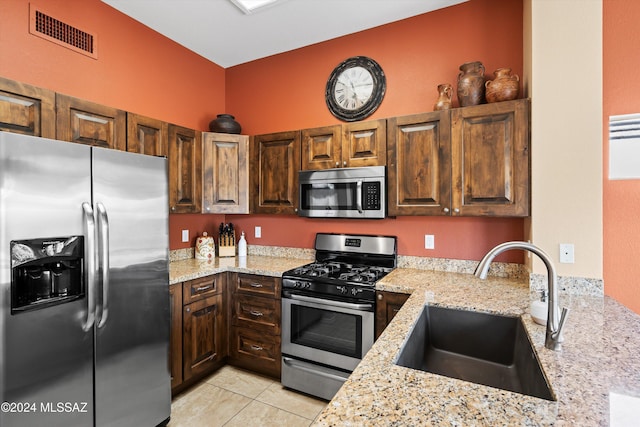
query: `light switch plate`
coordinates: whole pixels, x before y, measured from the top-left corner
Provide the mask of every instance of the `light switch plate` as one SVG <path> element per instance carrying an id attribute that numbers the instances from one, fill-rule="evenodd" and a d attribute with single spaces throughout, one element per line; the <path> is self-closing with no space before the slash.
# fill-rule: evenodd
<path id="1" fill-rule="evenodd" d="M 434 235 L 425 235 L 425 249 L 435 249 L 435 239 Z"/>
<path id="2" fill-rule="evenodd" d="M 254 233 L 254 237 L 257 238 L 261 238 L 261 226 L 255 226 Z"/>
<path id="3" fill-rule="evenodd" d="M 560 249 L 560 263 L 575 263 L 574 245 L 569 243 L 564 243 L 559 245 Z"/>
<path id="4" fill-rule="evenodd" d="M 182 242 L 189 242 L 189 230 L 182 230 Z"/>

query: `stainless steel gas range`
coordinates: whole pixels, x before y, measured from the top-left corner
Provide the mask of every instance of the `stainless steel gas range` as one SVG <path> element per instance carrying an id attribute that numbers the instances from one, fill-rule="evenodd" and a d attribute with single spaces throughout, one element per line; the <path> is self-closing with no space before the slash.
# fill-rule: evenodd
<path id="1" fill-rule="evenodd" d="M 316 261 L 284 273 L 282 283 L 282 370 L 281 381 L 284 386 L 328 400 L 332 398 L 372 345 L 374 340 L 375 294 L 375 283 L 395 268 L 397 263 L 397 238 L 392 236 L 355 235 L 318 233 L 315 241 Z"/>

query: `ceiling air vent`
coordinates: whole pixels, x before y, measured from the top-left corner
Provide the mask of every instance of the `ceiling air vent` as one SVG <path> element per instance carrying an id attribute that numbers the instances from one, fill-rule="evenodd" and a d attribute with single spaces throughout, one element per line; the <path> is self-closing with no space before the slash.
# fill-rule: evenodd
<path id="1" fill-rule="evenodd" d="M 35 7 L 31 6 L 30 11 L 30 33 L 77 52 L 95 59 L 97 59 L 97 39 L 96 35 L 86 32 L 50 16 Z"/>

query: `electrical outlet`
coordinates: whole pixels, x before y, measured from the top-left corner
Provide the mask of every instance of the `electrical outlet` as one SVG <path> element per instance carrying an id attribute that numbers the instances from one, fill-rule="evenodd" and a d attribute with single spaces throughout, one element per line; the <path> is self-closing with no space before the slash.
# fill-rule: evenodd
<path id="1" fill-rule="evenodd" d="M 189 230 L 182 230 L 182 242 L 189 242 Z"/>
<path id="2" fill-rule="evenodd" d="M 435 240 L 434 235 L 425 235 L 425 249 L 435 249 Z"/>
<path id="3" fill-rule="evenodd" d="M 257 238 L 261 238 L 261 226 L 255 226 L 254 233 L 254 237 Z"/>
<path id="4" fill-rule="evenodd" d="M 574 245 L 569 243 L 559 244 L 560 250 L 560 263 L 574 263 L 575 261 L 574 250 Z"/>

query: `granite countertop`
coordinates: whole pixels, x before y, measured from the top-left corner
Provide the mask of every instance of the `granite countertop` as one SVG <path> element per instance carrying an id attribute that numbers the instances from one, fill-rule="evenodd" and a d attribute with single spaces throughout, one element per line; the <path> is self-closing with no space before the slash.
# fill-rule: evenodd
<path id="1" fill-rule="evenodd" d="M 212 260 L 197 260 L 193 258 L 170 262 L 169 283 L 173 284 L 227 271 L 231 271 L 269 276 L 281 277 L 284 272 L 294 268 L 309 263 L 309 259 L 263 256 L 252 255 L 247 257 L 217 257 Z"/>
<path id="2" fill-rule="evenodd" d="M 327 407 L 314 422 L 315 426 L 351 426 L 448 425 L 471 426 L 534 425 L 609 425 L 610 415 L 618 418 L 620 406 L 623 411 L 640 407 L 640 317 L 609 297 L 580 296 L 561 294 L 560 305 L 571 307 L 564 332 L 565 340 L 562 351 L 556 352 L 544 348 L 545 327 L 533 323 L 528 313 L 530 295 L 528 283 L 506 279 L 492 278 L 481 280 L 472 275 L 408 269 L 397 269 L 377 283 L 378 290 L 408 293 L 412 295 Z M 393 362 L 427 300 L 430 304 L 503 314 L 521 315 L 557 401 L 549 401 L 398 366 Z"/>

